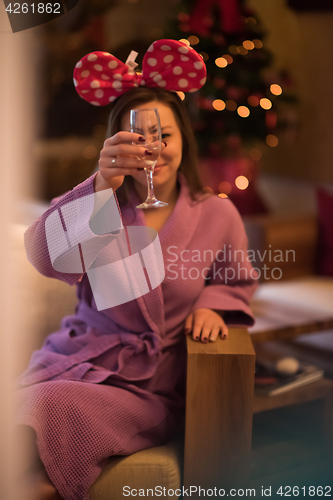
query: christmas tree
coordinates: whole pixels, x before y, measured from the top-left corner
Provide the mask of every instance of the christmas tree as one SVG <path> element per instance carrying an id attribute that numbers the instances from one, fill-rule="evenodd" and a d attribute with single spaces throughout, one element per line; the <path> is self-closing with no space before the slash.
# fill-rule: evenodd
<path id="1" fill-rule="evenodd" d="M 202 89 L 193 95 L 187 96 L 185 101 L 190 112 L 201 156 L 206 159 L 204 180 L 217 192 L 230 195 L 238 203 L 239 191 L 245 190 L 255 180 L 257 168 L 256 162 L 261 158 L 261 152 L 257 145 L 262 143 L 274 148 L 279 143 L 275 132 L 280 128 L 285 128 L 289 125 L 283 120 L 279 120 L 279 102 L 295 101 L 294 97 L 283 91 L 284 86 L 288 91 L 289 77 L 285 73 L 277 74 L 266 70 L 272 66 L 273 57 L 270 51 L 264 46 L 265 31 L 256 13 L 246 5 L 244 0 L 184 0 L 177 5 L 177 11 L 167 34 L 168 37 L 182 40 L 200 53 L 207 67 L 207 82 Z M 260 211 L 264 207 L 257 206 L 253 211 Z M 224 167 L 217 159 L 225 159 Z M 236 159 L 242 160 L 235 166 Z M 244 159 L 244 149 L 247 153 Z"/>

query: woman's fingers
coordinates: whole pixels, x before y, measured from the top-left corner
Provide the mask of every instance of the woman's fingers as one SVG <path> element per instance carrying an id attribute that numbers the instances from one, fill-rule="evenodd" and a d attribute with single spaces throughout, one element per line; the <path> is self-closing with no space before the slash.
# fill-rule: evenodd
<path id="1" fill-rule="evenodd" d="M 193 314 L 191 314 L 186 318 L 184 330 L 186 335 L 189 334 L 192 329 L 193 318 Z"/>
<path id="2" fill-rule="evenodd" d="M 131 169 L 143 168 L 147 166 L 143 160 L 131 157 L 111 157 L 107 158 L 101 158 L 99 164 L 100 169 L 116 169 L 122 172 L 122 175 L 127 175 L 131 173 Z M 125 172 L 126 168 L 130 172 Z M 115 172 L 115 170 L 112 171 Z"/>
<path id="3" fill-rule="evenodd" d="M 220 325 L 214 325 L 211 331 L 210 338 L 209 336 L 209 341 L 216 341 L 217 338 L 221 329 Z"/>
<path id="4" fill-rule="evenodd" d="M 134 143 L 141 144 L 145 142 L 145 139 L 139 134 L 131 132 L 121 131 L 106 139 L 104 143 L 104 147 L 112 146 L 121 144 L 126 143 L 130 144 Z"/>
<path id="5" fill-rule="evenodd" d="M 203 326 L 202 329 L 201 338 L 202 342 L 206 343 L 207 342 L 209 341 L 209 338 L 214 327 L 215 326 L 211 323 L 207 321 L 206 321 Z"/>
<path id="6" fill-rule="evenodd" d="M 110 159 L 120 157 L 129 157 L 139 159 L 149 156 L 150 152 L 143 146 L 128 144 L 118 144 L 120 145 L 110 146 L 104 147 L 101 151 L 100 157 L 103 158 Z"/>
<path id="7" fill-rule="evenodd" d="M 199 317 L 200 318 L 195 318 L 193 330 L 192 336 L 195 341 L 199 340 L 204 323 L 204 320 Z M 202 337 L 201 338 L 202 340 Z"/>
<path id="8" fill-rule="evenodd" d="M 221 335 L 223 339 L 226 339 L 228 337 L 228 333 L 229 333 L 227 325 L 226 325 L 223 320 L 223 323 L 221 329 Z"/>

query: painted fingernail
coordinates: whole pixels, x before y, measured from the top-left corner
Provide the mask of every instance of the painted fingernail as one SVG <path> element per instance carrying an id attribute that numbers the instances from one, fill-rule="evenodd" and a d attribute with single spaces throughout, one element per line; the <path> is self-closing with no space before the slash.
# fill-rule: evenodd
<path id="1" fill-rule="evenodd" d="M 164 141 L 161 142 L 163 143 L 165 147 L 167 147 L 167 143 Z"/>
<path id="2" fill-rule="evenodd" d="M 194 337 L 194 340 L 197 341 L 198 341 L 199 337 Z"/>
<path id="3" fill-rule="evenodd" d="M 145 142 L 145 138 L 141 136 L 137 139 L 141 142 Z"/>
<path id="4" fill-rule="evenodd" d="M 223 338 L 225 339 L 227 336 L 226 334 L 223 334 L 222 337 Z"/>
<path id="5" fill-rule="evenodd" d="M 153 153 L 151 151 L 147 150 L 145 151 L 145 155 L 152 155 Z"/>
<path id="6" fill-rule="evenodd" d="M 145 169 L 143 168 L 137 168 L 137 170 L 142 171 Z"/>
<path id="7" fill-rule="evenodd" d="M 189 328 L 185 328 L 185 332 L 187 335 L 190 331 L 190 329 Z"/>

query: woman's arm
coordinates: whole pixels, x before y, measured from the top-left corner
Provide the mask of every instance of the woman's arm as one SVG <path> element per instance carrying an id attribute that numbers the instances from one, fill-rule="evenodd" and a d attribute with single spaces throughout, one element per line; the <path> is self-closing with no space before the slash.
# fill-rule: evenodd
<path id="1" fill-rule="evenodd" d="M 224 219 L 225 228 L 221 242 L 221 253 L 216 258 L 212 265 L 206 278 L 206 285 L 193 306 L 192 314 L 187 318 L 185 326 L 192 331 L 193 338 L 201 336 L 201 340 L 215 340 L 218 334 L 217 330 L 221 331 L 221 335 L 227 335 L 227 325 L 239 325 L 252 326 L 254 322 L 253 314 L 250 308 L 250 301 L 258 285 L 258 275 L 252 266 L 247 254 L 248 242 L 242 219 L 233 204 L 228 200 L 222 200 L 227 208 L 227 215 Z"/>
<path id="2" fill-rule="evenodd" d="M 91 263 L 102 249 L 117 236 L 122 226 L 119 208 L 115 197 L 111 189 L 95 194 L 94 189 L 95 174 L 64 195 L 52 200 L 50 208 L 25 232 L 25 245 L 28 259 L 37 270 L 45 276 L 59 279 L 71 285 L 76 284 L 81 278 Z"/>

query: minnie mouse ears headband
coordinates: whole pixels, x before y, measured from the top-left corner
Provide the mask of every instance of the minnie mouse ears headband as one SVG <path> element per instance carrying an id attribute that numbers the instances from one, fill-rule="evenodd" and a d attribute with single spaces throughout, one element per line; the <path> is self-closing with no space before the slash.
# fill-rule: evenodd
<path id="1" fill-rule="evenodd" d="M 194 50 L 182 42 L 164 39 L 156 41 L 150 46 L 143 59 L 142 74 L 137 74 L 134 70 L 137 65 L 134 61 L 138 54 L 132 50 L 125 64 L 107 52 L 93 52 L 83 57 L 76 65 L 74 72 L 74 83 L 76 90 L 81 98 L 96 106 L 105 106 L 127 91 L 138 86 L 159 87 L 175 92 L 181 91 L 186 92 L 194 92 L 200 89 L 206 82 L 206 67 L 201 56 Z"/>

